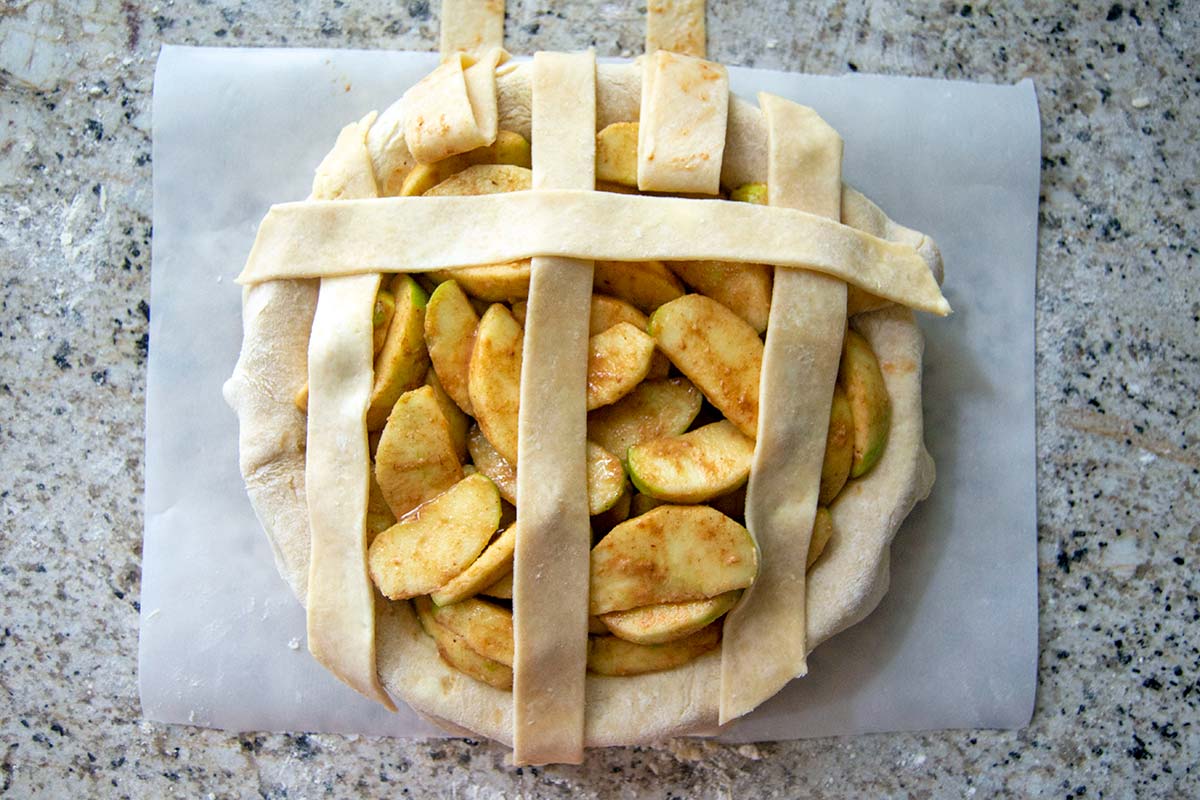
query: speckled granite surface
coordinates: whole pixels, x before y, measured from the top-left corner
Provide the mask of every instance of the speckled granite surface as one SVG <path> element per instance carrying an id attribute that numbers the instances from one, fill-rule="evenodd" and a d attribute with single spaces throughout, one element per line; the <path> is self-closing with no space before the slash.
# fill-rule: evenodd
<path id="1" fill-rule="evenodd" d="M 851 0 L 811 13 L 768 0 L 710 4 L 711 53 L 726 63 L 825 73 L 848 70 L 1007 82 L 1030 76 L 1037 82 L 1044 130 L 1037 343 L 1041 642 L 1039 693 L 1034 723 L 1024 731 L 900 734 L 731 748 L 696 745 L 595 752 L 584 767 L 511 768 L 501 747 L 467 740 L 414 743 L 328 736 L 244 735 L 143 723 L 136 692 L 144 389 L 151 224 L 150 103 L 154 62 L 160 43 L 434 48 L 437 2 L 217 2 L 8 3 L 0 12 L 0 585 L 0 795 L 161 797 L 458 796 L 997 796 L 1176 796 L 1200 794 L 1200 596 L 1192 577 L 1200 557 L 1200 290 L 1196 212 L 1200 9 L 1195 4 L 916 4 Z M 640 49 L 644 8 L 628 2 L 540 4 L 509 1 L 508 40 L 515 51 L 594 45 L 602 56 Z M 573 31 L 598 16 L 594 39 Z"/>

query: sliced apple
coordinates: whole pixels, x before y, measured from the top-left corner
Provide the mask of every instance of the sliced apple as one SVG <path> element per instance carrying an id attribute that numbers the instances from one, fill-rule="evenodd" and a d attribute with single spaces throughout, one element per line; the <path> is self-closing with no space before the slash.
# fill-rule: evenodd
<path id="1" fill-rule="evenodd" d="M 395 405 L 383 430 L 376 455 L 375 474 L 385 501 L 397 518 L 445 491 L 463 478 L 461 466 L 449 427 L 431 387 L 424 386 L 403 394 Z"/>
<path id="2" fill-rule="evenodd" d="M 650 367 L 655 348 L 654 340 L 630 323 L 622 322 L 590 338 L 589 343 L 587 383 L 587 407 L 589 411 L 615 402 L 626 395 L 645 379 Z"/>
<path id="3" fill-rule="evenodd" d="M 597 444 L 589 441 L 586 446 L 589 515 L 594 516 L 612 508 L 626 491 L 625 471 L 619 459 Z"/>
<path id="4" fill-rule="evenodd" d="M 506 599 L 511 600 L 513 595 L 513 577 L 511 569 L 507 574 L 502 577 L 493 584 L 481 591 L 480 594 L 499 599 Z"/>
<path id="5" fill-rule="evenodd" d="M 684 295 L 684 287 L 677 277 L 660 261 L 630 262 L 596 261 L 594 269 L 594 290 L 627 301 L 645 313 L 650 313 L 663 304 Z"/>
<path id="6" fill-rule="evenodd" d="M 745 482 L 749 474 L 755 443 L 726 419 L 677 436 L 664 437 L 629 448 L 627 459 L 631 480 L 641 493 L 672 503 L 701 503 L 732 491 Z"/>
<path id="7" fill-rule="evenodd" d="M 717 301 L 699 294 L 690 294 L 663 305 L 653 314 L 647 330 L 662 351 L 703 393 L 705 397 L 746 435 L 752 438 L 756 437 L 759 400 L 759 384 L 764 346 L 753 327 Z"/>
<path id="8" fill-rule="evenodd" d="M 425 191 L 423 196 L 474 196 L 528 190 L 532 187 L 532 173 L 530 169 L 514 165 L 498 164 L 479 164 L 468 167 Z"/>
<path id="9" fill-rule="evenodd" d="M 688 287 L 721 303 L 745 320 L 760 334 L 766 330 L 770 311 L 773 277 L 772 268 L 763 264 L 716 261 L 673 261 L 666 264 Z"/>
<path id="10" fill-rule="evenodd" d="M 424 320 L 424 334 L 431 362 L 445 391 L 465 413 L 473 414 L 468 387 L 469 365 L 479 318 L 469 300 L 455 280 L 448 280 L 438 285 L 429 299 Z"/>
<path id="11" fill-rule="evenodd" d="M 833 535 L 833 521 L 831 513 L 827 507 L 819 506 L 816 511 L 806 564 L 806 569 L 810 569 L 819 558 Z"/>
<path id="12" fill-rule="evenodd" d="M 693 384 L 684 377 L 645 381 L 616 403 L 593 411 L 588 416 L 588 437 L 624 460 L 631 446 L 662 437 L 678 435 L 687 430 L 701 409 L 703 397 Z"/>
<path id="13" fill-rule="evenodd" d="M 396 304 L 394 295 L 386 289 L 379 289 L 373 310 L 373 355 L 377 355 L 386 341 L 388 329 L 395 312 Z"/>
<path id="14" fill-rule="evenodd" d="M 635 122 L 617 122 L 606 126 L 597 134 L 596 144 L 595 176 L 597 181 L 616 184 L 637 189 L 638 145 L 639 124 Z"/>
<path id="15" fill-rule="evenodd" d="M 469 647 L 463 639 L 436 622 L 433 617 L 433 607 L 428 597 L 421 596 L 413 599 L 418 618 L 425 632 L 433 638 L 442 660 L 455 669 L 472 678 L 502 690 L 511 690 L 513 682 L 513 676 L 511 667 L 480 655 Z"/>
<path id="16" fill-rule="evenodd" d="M 515 548 L 516 524 L 509 526 L 491 542 L 471 565 L 448 583 L 431 594 L 431 598 L 436 605 L 441 606 L 452 604 L 473 596 L 490 586 L 512 570 L 513 556 Z"/>
<path id="17" fill-rule="evenodd" d="M 461 637 L 470 648 L 480 655 L 508 666 L 513 664 L 513 627 L 511 611 L 483 600 L 469 598 L 460 602 L 440 607 L 435 605 L 431 612 L 433 620 L 451 632 Z"/>
<path id="18" fill-rule="evenodd" d="M 595 674 L 613 676 L 629 676 L 676 668 L 719 646 L 721 633 L 721 625 L 713 624 L 679 640 L 662 644 L 635 644 L 611 635 L 591 638 L 588 655 L 588 669 Z"/>
<path id="19" fill-rule="evenodd" d="M 410 171 L 403 182 L 400 192 L 400 196 L 418 196 L 455 174 L 470 166 L 480 164 L 506 164 L 529 168 L 531 164 L 531 150 L 529 142 L 520 134 L 510 131 L 499 131 L 496 140 L 490 145 L 427 164 L 419 164 Z"/>
<path id="20" fill-rule="evenodd" d="M 372 579 L 381 592 L 390 599 L 406 599 L 434 591 L 465 570 L 480 554 L 498 527 L 501 512 L 499 495 L 494 484 L 484 476 L 476 474 L 464 478 L 449 489 L 416 509 L 374 539 L 368 550 L 368 567 Z"/>
<path id="21" fill-rule="evenodd" d="M 663 505 L 617 526 L 591 551 L 590 612 L 597 615 L 655 604 L 710 598 L 725 592 L 749 587 L 757 572 L 757 549 L 748 531 L 733 520 L 707 506 Z"/>
<path id="22" fill-rule="evenodd" d="M 739 186 L 732 190 L 730 194 L 730 200 L 750 203 L 764 205 L 768 204 L 768 185 L 764 183 L 748 183 Z"/>
<path id="23" fill-rule="evenodd" d="M 600 619 L 612 634 L 626 641 L 644 645 L 660 644 L 681 639 L 711 624 L 734 606 L 741 595 L 741 591 L 730 591 L 712 598 L 700 600 L 660 604 L 605 614 Z"/>
<path id="24" fill-rule="evenodd" d="M 425 385 L 431 389 L 447 424 L 455 450 L 456 455 L 460 463 L 466 460 L 467 453 L 467 437 L 471 424 L 471 420 L 449 396 L 439 380 L 436 372 L 431 365 L 427 371 Z"/>
<path id="25" fill-rule="evenodd" d="M 523 339 L 523 330 L 506 306 L 494 303 L 482 317 L 478 325 L 469 366 L 468 386 L 471 404 L 480 428 L 498 453 L 513 465 L 517 465 L 518 419 Z"/>
<path id="26" fill-rule="evenodd" d="M 476 299 L 488 302 L 510 302 L 522 300 L 528 296 L 531 271 L 531 259 L 522 259 L 516 261 L 480 266 L 462 267 L 451 270 L 433 270 L 428 273 L 431 278 L 440 282 L 454 279 L 467 294 Z"/>
<path id="27" fill-rule="evenodd" d="M 845 336 L 838 379 L 846 393 L 854 422 L 854 445 L 850 477 L 857 478 L 865 474 L 878 462 L 886 445 L 891 422 L 891 404 L 878 362 L 867 340 L 854 330 L 848 330 Z"/>
<path id="28" fill-rule="evenodd" d="M 818 502 L 822 505 L 829 505 L 844 486 L 849 476 L 852 464 L 855 438 L 852 411 L 845 390 L 839 385 L 835 383 L 830 414 L 830 419 L 825 452 L 820 479 Z"/>
<path id="29" fill-rule="evenodd" d="M 468 450 L 472 461 L 476 468 L 496 485 L 502 498 L 511 504 L 516 504 L 516 471 L 512 464 L 497 452 L 477 425 L 468 432 Z"/>
<path id="30" fill-rule="evenodd" d="M 427 297 L 424 291 L 409 275 L 397 274 L 390 287 L 396 302 L 395 311 L 383 347 L 375 358 L 373 385 L 366 420 L 367 430 L 377 430 L 383 427 L 395 403 L 404 392 L 422 384 L 429 362 L 423 334 L 424 319 Z"/>

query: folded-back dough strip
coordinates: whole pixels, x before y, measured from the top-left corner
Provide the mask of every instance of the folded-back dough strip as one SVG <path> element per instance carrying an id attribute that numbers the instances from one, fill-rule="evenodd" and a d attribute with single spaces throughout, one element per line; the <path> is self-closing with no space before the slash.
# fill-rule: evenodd
<path id="1" fill-rule="evenodd" d="M 698 58 L 661 50 L 646 56 L 644 66 L 637 153 L 637 184 L 642 191 L 715 195 L 719 193 L 729 105 L 729 83 L 725 66 Z"/>
<path id="2" fill-rule="evenodd" d="M 595 260 L 715 260 L 764 263 L 821 271 L 902 305 L 944 316 L 951 311 L 928 264 L 911 245 L 880 239 L 840 223 L 798 210 L 716 200 L 702 200 L 563 190 L 543 190 L 467 197 L 398 197 L 330 203 L 307 201 L 274 205 L 263 220 L 245 268 L 237 281 L 244 284 L 283 278 L 317 277 L 375 272 L 413 272 L 498 263 L 543 255 Z"/>
<path id="3" fill-rule="evenodd" d="M 504 0 L 442 0 L 440 28 L 440 53 L 444 61 L 458 53 L 480 52 L 503 45 L 505 6 Z"/>
<path id="4" fill-rule="evenodd" d="M 650 0 L 647 5 L 646 52 L 651 53 L 661 49 L 702 58 L 706 57 L 706 0 Z"/>
<path id="5" fill-rule="evenodd" d="M 806 563 L 827 439 L 830 408 L 846 320 L 846 283 L 809 271 L 781 269 L 775 271 L 770 317 L 762 364 L 758 434 L 747 491 L 746 522 L 760 550 L 760 570 L 753 586 L 727 618 L 724 630 L 720 708 L 721 725 L 750 711 L 775 694 L 792 679 L 806 674 Z M 840 213 L 842 138 L 812 110 L 763 92 L 758 98 L 769 125 L 769 180 L 771 204 L 799 208 L 836 219 Z"/>
<path id="6" fill-rule="evenodd" d="M 587 313 L 592 287 L 592 261 L 540 256 L 533 258 L 524 341 L 519 420 L 517 514 L 520 521 L 514 558 L 513 603 L 514 615 L 513 758 L 515 764 L 578 763 L 583 759 L 589 575 L 591 532 L 587 503 L 586 448 L 586 395 L 589 327 Z M 591 54 L 536 53 L 533 77 L 533 186 L 591 190 L 594 186 L 595 58 Z"/>
<path id="7" fill-rule="evenodd" d="M 365 420 L 373 379 L 373 309 L 381 275 L 369 274 L 322 278 L 309 343 L 309 383 L 306 480 L 311 537 L 307 603 L 307 635 L 309 649 L 318 662 L 357 691 L 395 711 L 393 703 L 379 681 L 376 663 L 374 588 L 368 576 L 365 520 L 369 486 L 369 459 Z M 377 192 L 364 140 L 369 120 L 347 126 L 317 171 L 313 187 L 314 196 L 322 198 L 371 197 Z"/>

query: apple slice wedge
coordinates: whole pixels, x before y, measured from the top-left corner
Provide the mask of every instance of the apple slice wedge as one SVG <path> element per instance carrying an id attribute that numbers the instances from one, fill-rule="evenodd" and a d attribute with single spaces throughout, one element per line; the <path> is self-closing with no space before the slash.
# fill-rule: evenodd
<path id="1" fill-rule="evenodd" d="M 484 657 L 511 667 L 514 653 L 512 612 L 492 603 L 474 598 L 469 598 L 460 602 L 439 607 L 435 605 L 431 612 L 433 620 L 451 632 L 462 638 L 468 647 Z"/>
<path id="2" fill-rule="evenodd" d="M 631 479 L 635 487 L 642 493 L 663 501 L 688 504 L 704 502 L 733 491 L 748 479 L 756 443 L 727 420 L 721 420 L 681 435 L 661 438 L 633 446 L 628 451 L 627 462 Z"/>
<path id="3" fill-rule="evenodd" d="M 605 614 L 600 619 L 612 634 L 626 641 L 644 645 L 660 644 L 684 638 L 714 622 L 733 607 L 741 596 L 741 591 L 736 590 L 701 600 L 659 604 Z"/>
<path id="4" fill-rule="evenodd" d="M 423 289 L 408 275 L 398 273 L 392 281 L 391 290 L 395 300 L 395 308 L 385 341 L 375 358 L 373 385 L 366 417 L 366 426 L 369 431 L 379 430 L 383 427 L 395 403 L 404 392 L 421 385 L 429 363 L 428 354 L 423 334 L 424 319 L 427 297 Z"/>
<path id="5" fill-rule="evenodd" d="M 831 407 L 825 454 L 820 479 L 818 504 L 829 505 L 844 486 L 849 476 L 853 460 L 855 435 L 852 411 L 845 391 L 840 385 L 835 384 Z"/>
<path id="6" fill-rule="evenodd" d="M 712 624 L 682 639 L 662 644 L 637 644 L 612 636 L 595 637 L 591 640 L 588 655 L 588 669 L 595 674 L 614 676 L 629 676 L 671 669 L 680 666 L 717 647 L 720 643 L 721 625 Z"/>
<path id="7" fill-rule="evenodd" d="M 428 597 L 422 596 L 413 599 L 418 618 L 424 630 L 434 641 L 442 660 L 452 667 L 472 678 L 501 690 L 511 690 L 513 682 L 513 675 L 511 667 L 480 655 L 469 647 L 463 639 L 435 621 L 433 617 L 433 607 Z"/>
<path id="8" fill-rule="evenodd" d="M 424 334 L 433 367 L 444 390 L 465 413 L 474 415 L 468 391 L 469 367 L 479 318 L 469 300 L 455 280 L 448 280 L 438 285 L 430 297 L 424 320 Z"/>
<path id="9" fill-rule="evenodd" d="M 764 346 L 753 327 L 717 301 L 699 294 L 689 294 L 663 305 L 650 318 L 648 332 L 671 361 L 698 387 L 705 397 L 747 436 L 756 438 L 759 401 L 759 386 Z"/>
<path id="10" fill-rule="evenodd" d="M 850 478 L 857 478 L 867 473 L 879 461 L 887 442 L 891 421 L 891 403 L 878 361 L 867 340 L 854 330 L 848 330 L 845 336 L 838 378 L 846 393 L 854 422 L 854 444 Z"/>
<path id="11" fill-rule="evenodd" d="M 388 599 L 407 599 L 434 591 L 468 568 L 478 557 L 498 527 L 501 514 L 500 497 L 493 483 L 480 473 L 466 477 L 444 492 L 411 512 L 375 538 L 368 550 L 368 566 L 372 581 Z"/>
<path id="12" fill-rule="evenodd" d="M 587 411 L 614 403 L 630 392 L 646 378 L 655 349 L 655 344 L 652 338 L 629 322 L 622 322 L 591 337 L 589 343 L 587 382 Z"/>
<path id="13" fill-rule="evenodd" d="M 748 531 L 736 522 L 707 506 L 663 505 L 614 527 L 592 550 L 590 576 L 590 613 L 598 615 L 661 603 L 704 599 L 751 585 L 757 573 L 758 563 L 757 549 Z"/>
<path id="14" fill-rule="evenodd" d="M 522 362 L 523 330 L 506 306 L 493 303 L 482 317 L 478 325 L 469 366 L 468 388 L 471 402 L 479 427 L 497 452 L 512 465 L 517 465 L 518 419 Z"/>
<path id="15" fill-rule="evenodd" d="M 486 547 L 479 557 L 465 570 L 448 583 L 431 594 L 431 598 L 436 605 L 441 606 L 459 602 L 477 594 L 491 585 L 511 571 L 515 546 L 516 524 L 508 527 Z"/>
<path id="16" fill-rule="evenodd" d="M 645 313 L 650 313 L 663 304 L 684 295 L 684 287 L 677 277 L 660 261 L 631 262 L 596 261 L 594 267 L 594 291 L 617 297 L 630 303 Z"/>
<path id="17" fill-rule="evenodd" d="M 631 446 L 655 439 L 682 434 L 691 424 L 701 409 L 703 398 L 699 390 L 685 378 L 671 378 L 661 380 L 645 381 L 616 403 L 593 411 L 588 416 L 588 437 L 624 461 Z"/>
<path id="18" fill-rule="evenodd" d="M 376 454 L 375 476 L 384 499 L 397 519 L 423 503 L 444 492 L 464 477 L 450 429 L 431 386 L 424 386 L 403 394 L 396 403 L 382 432 Z"/>
<path id="19" fill-rule="evenodd" d="M 723 304 L 751 325 L 759 335 L 766 330 L 769 316 L 772 292 L 773 274 L 771 267 L 761 264 L 718 261 L 674 261 L 665 263 L 688 287 Z"/>

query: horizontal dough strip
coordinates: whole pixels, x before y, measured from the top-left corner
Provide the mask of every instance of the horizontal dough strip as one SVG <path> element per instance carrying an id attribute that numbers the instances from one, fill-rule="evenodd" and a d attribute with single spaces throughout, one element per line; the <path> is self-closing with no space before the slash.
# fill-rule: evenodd
<path id="1" fill-rule="evenodd" d="M 951 312 L 926 261 L 910 246 L 880 239 L 842 224 L 798 210 L 716 200 L 700 200 L 567 190 L 543 190 L 467 197 L 399 197 L 331 202 L 303 201 L 273 206 L 263 221 L 239 283 L 381 272 L 413 272 L 501 263 L 540 255 L 615 261 L 676 260 L 717 260 L 771 264 L 826 273 L 898 304 L 944 316 Z"/>

